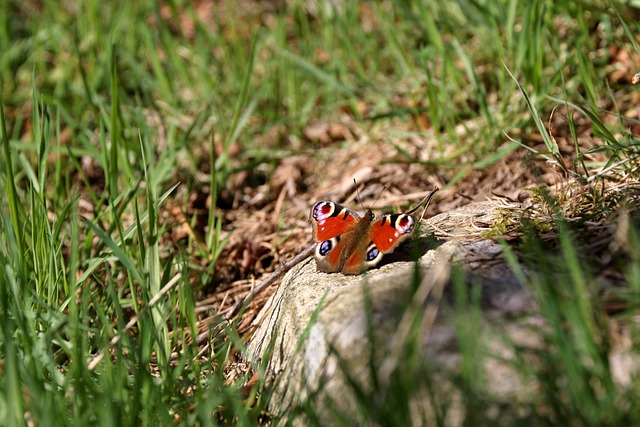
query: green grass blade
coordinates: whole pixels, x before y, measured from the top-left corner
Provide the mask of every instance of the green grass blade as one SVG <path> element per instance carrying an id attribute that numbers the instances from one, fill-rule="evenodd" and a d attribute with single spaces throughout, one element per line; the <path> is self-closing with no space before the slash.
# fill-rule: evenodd
<path id="1" fill-rule="evenodd" d="M 145 177 L 147 184 L 146 196 L 148 209 L 148 237 L 145 250 L 145 269 L 148 279 L 148 286 L 150 297 L 158 295 L 162 287 L 161 278 L 161 270 L 159 256 L 158 217 L 156 209 L 158 200 L 155 188 L 152 184 L 151 172 L 147 166 L 144 149 L 141 136 L 139 136 L 140 145 Z M 166 309 L 164 304 L 158 303 L 152 309 L 152 316 L 154 321 L 155 331 L 158 337 L 158 344 L 156 347 L 156 352 L 161 368 L 165 370 L 169 368 L 169 362 L 171 351 L 168 329 L 165 319 L 166 315 Z M 138 230 L 142 229 L 138 223 Z"/>
<path id="2" fill-rule="evenodd" d="M 22 220 L 19 208 L 19 201 L 16 187 L 14 179 L 14 175 L 10 145 L 6 125 L 6 121 L 4 109 L 4 100 L 2 92 L 2 88 L 0 88 L 0 137 L 2 140 L 3 151 L 5 163 L 5 189 L 9 207 L 9 211 L 13 232 L 15 236 L 18 248 L 19 270 L 22 275 L 26 277 L 27 269 L 25 261 L 25 251 L 26 247 L 24 239 L 24 232 L 21 223 Z"/>
<path id="3" fill-rule="evenodd" d="M 85 217 L 81 217 L 82 221 L 86 225 L 108 246 L 115 256 L 122 264 L 132 277 L 140 284 L 145 283 L 140 273 L 131 259 L 121 248 L 118 244 L 114 241 L 91 221 Z"/>

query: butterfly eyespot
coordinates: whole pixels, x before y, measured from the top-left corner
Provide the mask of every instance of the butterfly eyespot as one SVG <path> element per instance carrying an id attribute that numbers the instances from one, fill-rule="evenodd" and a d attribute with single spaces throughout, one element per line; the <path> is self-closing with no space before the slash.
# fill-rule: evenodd
<path id="1" fill-rule="evenodd" d="M 366 255 L 366 261 L 372 261 L 376 259 L 379 256 L 380 252 L 377 247 L 376 248 L 375 246 L 368 250 L 368 251 Z"/>
<path id="2" fill-rule="evenodd" d="M 315 220 L 320 221 L 324 220 L 333 216 L 336 210 L 336 204 L 329 202 L 318 202 L 312 210 L 312 215 Z"/>
<path id="3" fill-rule="evenodd" d="M 397 214 L 392 216 L 393 218 L 393 225 L 400 234 L 407 234 L 412 232 L 414 228 L 415 224 L 415 220 L 411 216 L 404 214 Z"/>
<path id="4" fill-rule="evenodd" d="M 340 240 L 340 236 L 333 238 L 322 242 L 318 245 L 316 250 L 317 254 L 318 255 L 323 257 L 328 255 L 331 251 L 331 250 L 335 248 Z"/>
<path id="5" fill-rule="evenodd" d="M 320 255 L 325 256 L 331 251 L 333 245 L 331 240 L 327 240 L 327 241 L 322 242 L 319 247 L 318 251 Z"/>

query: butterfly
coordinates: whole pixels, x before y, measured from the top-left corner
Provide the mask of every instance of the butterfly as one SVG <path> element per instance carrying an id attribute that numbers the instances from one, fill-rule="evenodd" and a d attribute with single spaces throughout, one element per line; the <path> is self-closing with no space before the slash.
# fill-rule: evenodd
<path id="1" fill-rule="evenodd" d="M 341 272 L 345 274 L 359 274 L 376 265 L 380 262 L 384 255 L 392 252 L 404 241 L 409 238 L 415 233 L 417 226 L 417 220 L 412 214 L 426 201 L 427 205 L 438 188 L 436 187 L 427 197 L 414 208 L 406 213 L 388 214 L 376 218 L 371 209 L 368 209 L 363 217 L 350 209 L 330 201 L 320 201 L 314 204 L 310 212 L 310 220 L 313 230 L 313 238 L 316 245 L 314 255 L 318 270 L 325 272 Z"/>

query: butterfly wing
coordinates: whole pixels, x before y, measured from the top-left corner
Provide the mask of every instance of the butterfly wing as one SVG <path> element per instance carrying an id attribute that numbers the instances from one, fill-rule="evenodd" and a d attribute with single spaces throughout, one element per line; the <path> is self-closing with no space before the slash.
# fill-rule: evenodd
<path id="1" fill-rule="evenodd" d="M 341 271 L 344 263 L 346 239 L 341 239 L 341 236 L 353 232 L 360 218 L 356 213 L 347 208 L 329 201 L 320 201 L 313 206 L 310 213 L 310 219 L 313 230 L 313 239 L 317 243 L 315 254 L 316 262 L 319 270 L 327 272 L 334 272 Z"/>
<path id="2" fill-rule="evenodd" d="M 375 262 L 367 261 L 369 254 L 374 255 L 377 259 L 377 253 L 373 250 L 375 246 L 371 243 L 368 245 L 362 245 L 356 248 L 345 261 L 341 271 L 344 274 L 358 274 L 362 273 L 375 264 L 380 261 L 376 259 Z M 380 253 L 380 258 L 383 256 Z"/>
<path id="3" fill-rule="evenodd" d="M 384 254 L 392 252 L 400 243 L 411 236 L 416 231 L 416 220 L 409 214 L 400 213 L 396 214 L 384 215 L 378 218 L 371 224 L 370 233 L 371 240 L 380 251 Z"/>
<path id="4" fill-rule="evenodd" d="M 359 217 L 356 213 L 347 208 L 329 201 L 322 201 L 315 204 L 311 211 L 310 217 L 313 229 L 313 237 L 316 242 L 321 242 L 344 234 L 352 230 L 357 224 Z"/>
<path id="5" fill-rule="evenodd" d="M 359 253 L 355 253 L 349 258 L 345 264 L 345 268 L 352 265 L 355 267 L 359 261 L 361 270 L 375 266 L 380 262 L 384 254 L 393 252 L 397 246 L 414 233 L 416 228 L 416 220 L 409 214 L 399 214 L 383 215 L 372 222 L 369 228 L 369 244 L 363 247 Z M 358 259 L 354 259 L 357 255 Z"/>

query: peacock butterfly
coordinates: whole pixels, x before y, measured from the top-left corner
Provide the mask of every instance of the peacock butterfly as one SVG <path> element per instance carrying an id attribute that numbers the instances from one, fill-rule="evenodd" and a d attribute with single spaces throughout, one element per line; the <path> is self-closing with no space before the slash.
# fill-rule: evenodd
<path id="1" fill-rule="evenodd" d="M 319 201 L 310 210 L 310 221 L 312 225 L 314 242 L 317 243 L 314 254 L 318 270 L 325 272 L 341 272 L 345 274 L 359 274 L 379 263 L 384 255 L 392 252 L 404 241 L 413 235 L 416 229 L 417 221 L 412 214 L 426 201 L 426 205 L 438 189 L 437 187 L 417 206 L 406 213 L 388 214 L 375 218 L 370 207 L 362 218 L 355 212 L 345 207 L 330 201 Z"/>

